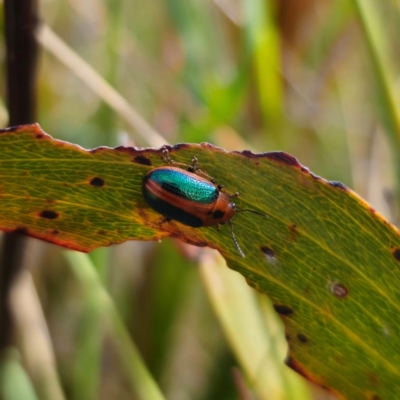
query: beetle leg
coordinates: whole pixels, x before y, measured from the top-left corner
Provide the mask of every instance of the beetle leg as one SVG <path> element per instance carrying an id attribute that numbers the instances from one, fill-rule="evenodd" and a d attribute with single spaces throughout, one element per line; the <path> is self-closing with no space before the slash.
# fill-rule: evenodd
<path id="1" fill-rule="evenodd" d="M 190 172 L 193 172 L 200 176 L 207 179 L 214 184 L 215 184 L 216 180 L 208 174 L 201 169 L 200 168 L 198 164 L 198 161 L 196 157 L 193 157 L 192 161 L 193 163 L 192 169 L 191 170 L 189 169 Z"/>
<path id="2" fill-rule="evenodd" d="M 236 198 L 240 196 L 240 193 L 238 192 L 236 192 L 232 194 L 229 194 L 229 198 Z"/>
<path id="3" fill-rule="evenodd" d="M 213 178 L 202 170 L 199 166 L 199 164 L 198 160 L 196 156 L 193 156 L 192 159 L 192 167 L 191 172 L 193 172 L 208 179 L 213 183 L 215 183 L 215 179 Z"/>
<path id="4" fill-rule="evenodd" d="M 193 172 L 195 172 L 199 170 L 200 170 L 198 161 L 197 157 L 193 156 L 192 159 L 192 164 Z"/>
<path id="5" fill-rule="evenodd" d="M 182 163 L 175 161 L 170 158 L 168 149 L 164 148 L 162 151 L 162 153 L 164 157 L 165 162 L 170 165 L 173 165 L 187 168 L 188 171 L 192 172 L 196 172 L 195 169 L 194 165 L 190 165 L 188 164 Z"/>
<path id="6" fill-rule="evenodd" d="M 169 155 L 169 150 L 165 148 L 161 151 L 164 157 L 165 162 L 170 165 L 173 165 L 187 168 L 188 171 L 194 173 L 207 179 L 214 184 L 216 183 L 216 180 L 212 177 L 206 173 L 199 167 L 199 163 L 197 157 L 193 156 L 192 159 L 192 165 L 187 164 L 178 162 L 171 159 Z"/>
<path id="7" fill-rule="evenodd" d="M 166 163 L 170 164 L 174 163 L 173 162 L 170 157 L 169 154 L 169 150 L 165 148 L 162 151 L 163 156 Z"/>

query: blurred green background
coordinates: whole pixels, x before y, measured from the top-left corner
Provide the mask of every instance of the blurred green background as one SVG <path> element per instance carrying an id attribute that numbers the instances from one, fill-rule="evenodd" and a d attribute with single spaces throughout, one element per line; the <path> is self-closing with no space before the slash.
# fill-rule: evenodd
<path id="1" fill-rule="evenodd" d="M 173 0 L 144 2 L 135 0 L 41 0 L 40 5 L 41 20 L 52 30 L 40 35 L 41 48 L 38 72 L 37 103 L 37 120 L 45 131 L 56 138 L 79 144 L 86 148 L 123 145 L 152 146 L 138 126 L 117 107 L 110 107 L 114 97 L 102 86 L 88 83 L 96 73 L 90 71 L 83 77 L 78 57 L 88 64 L 126 100 L 132 113 L 138 113 L 170 143 L 207 141 L 230 150 L 251 149 L 258 152 L 283 150 L 297 157 L 301 163 L 326 179 L 341 181 L 356 191 L 392 222 L 396 224 L 400 157 L 399 77 L 400 1 L 314 0 Z M 21 317 L 20 312 L 27 305 L 17 296 L 12 300 L 17 322 L 16 345 L 9 353 L 3 368 L 2 394 L 6 399 L 142 399 L 130 374 L 136 368 L 131 346 L 136 345 L 151 375 L 166 398 L 175 400 L 238 399 L 264 398 L 240 370 L 240 363 L 219 315 L 212 308 L 205 279 L 200 276 L 197 250 L 169 240 L 159 243 L 133 242 L 94 251 L 88 258 L 71 255 L 61 248 L 30 239 L 26 263 L 40 302 L 24 300 L 37 309 L 38 320 Z M 0 126 L 7 126 L 7 113 L 4 107 L 4 84 L 1 80 Z M 118 314 L 116 318 L 106 318 L 104 295 Z M 38 361 L 46 352 L 39 346 L 44 336 L 50 359 Z M 97 274 L 93 282 L 83 271 L 90 271 L 93 265 Z M 53 38 L 58 37 L 70 47 L 68 51 Z M 323 393 L 314 393 L 315 398 L 331 398 Z M 4 66 L 4 41 L 2 37 L 1 55 Z M 45 321 L 46 326 L 37 327 L 37 321 Z"/>

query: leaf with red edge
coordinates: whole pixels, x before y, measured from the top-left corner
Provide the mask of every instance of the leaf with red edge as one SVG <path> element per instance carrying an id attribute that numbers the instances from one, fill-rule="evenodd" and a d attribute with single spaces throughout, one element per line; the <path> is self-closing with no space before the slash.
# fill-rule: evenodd
<path id="1" fill-rule="evenodd" d="M 232 219 L 238 241 L 247 258 L 241 258 L 232 240 L 228 226 L 221 227 L 191 228 L 173 221 L 160 224 L 161 216 L 148 207 L 142 196 L 142 179 L 150 169 L 165 164 L 161 150 L 128 148 L 99 148 L 87 151 L 75 145 L 53 139 L 42 131 L 38 125 L 28 125 L 1 131 L 0 139 L 0 230 L 17 231 L 77 250 L 86 251 L 127 240 L 155 240 L 171 235 L 193 244 L 217 248 L 226 259 L 229 266 L 244 275 L 250 285 L 269 295 L 285 323 L 290 349 L 290 364 L 313 381 L 349 399 L 396 399 L 400 390 L 400 325 L 398 317 L 400 309 L 400 233 L 353 192 L 340 183 L 327 181 L 312 174 L 291 156 L 284 153 L 227 152 L 208 144 L 186 144 L 169 147 L 171 159 L 187 164 L 194 155 L 199 159 L 201 168 L 232 192 L 238 191 L 242 194 L 236 201 L 239 209 L 253 209 L 269 215 L 268 219 L 249 213 L 237 214 Z"/>

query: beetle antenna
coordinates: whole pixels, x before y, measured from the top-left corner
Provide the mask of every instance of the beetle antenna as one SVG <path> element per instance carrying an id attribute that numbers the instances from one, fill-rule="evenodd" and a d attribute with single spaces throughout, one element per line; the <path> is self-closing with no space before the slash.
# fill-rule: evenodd
<path id="1" fill-rule="evenodd" d="M 237 240 L 234 234 L 233 225 L 231 221 L 229 220 L 228 222 L 230 226 L 231 234 L 233 240 L 236 247 L 238 251 L 241 256 L 241 257 L 245 258 L 245 256 L 239 245 Z"/>
<path id="2" fill-rule="evenodd" d="M 262 216 L 266 218 L 270 218 L 269 217 L 267 214 L 259 212 L 254 210 L 249 209 L 237 210 L 236 208 L 236 211 L 237 213 L 242 212 L 249 212 Z"/>

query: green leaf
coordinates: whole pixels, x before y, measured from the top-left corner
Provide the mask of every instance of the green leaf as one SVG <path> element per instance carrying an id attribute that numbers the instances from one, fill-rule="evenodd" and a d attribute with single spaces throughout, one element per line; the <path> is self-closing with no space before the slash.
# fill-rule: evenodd
<path id="1" fill-rule="evenodd" d="M 160 224 L 161 216 L 147 206 L 141 194 L 142 178 L 152 167 L 166 164 L 159 150 L 127 148 L 100 148 L 88 151 L 75 145 L 53 139 L 42 131 L 37 124 L 4 130 L 0 135 L 0 229 L 7 231 L 15 230 L 68 247 L 84 251 L 127 240 L 155 240 L 169 235 L 199 245 L 208 245 L 219 250 L 227 260 L 229 266 L 244 275 L 250 285 L 267 294 L 284 320 L 290 348 L 290 364 L 315 382 L 351 399 L 395 399 L 400 390 L 399 353 L 400 243 L 399 232 L 353 192 L 339 183 L 329 182 L 312 174 L 293 157 L 284 153 L 228 152 L 207 144 L 197 145 L 184 144 L 170 148 L 170 157 L 177 161 L 188 163 L 196 155 L 202 169 L 212 176 L 230 192 L 240 191 L 241 195 L 236 202 L 239 209 L 251 208 L 268 214 L 268 219 L 249 213 L 238 214 L 232 219 L 237 238 L 246 256 L 241 259 L 232 240 L 228 226 L 195 229 L 173 222 Z"/>

